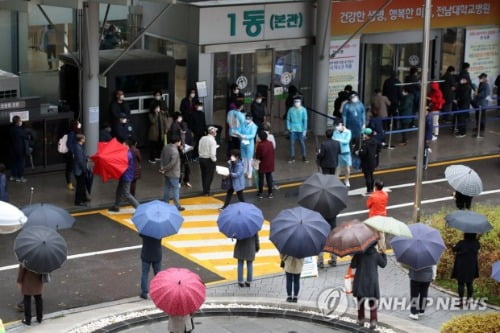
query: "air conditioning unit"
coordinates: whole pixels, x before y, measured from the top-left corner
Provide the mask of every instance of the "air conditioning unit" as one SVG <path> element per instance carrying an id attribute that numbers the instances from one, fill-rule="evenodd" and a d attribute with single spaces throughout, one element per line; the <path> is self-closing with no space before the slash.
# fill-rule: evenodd
<path id="1" fill-rule="evenodd" d="M 20 93 L 19 76 L 2 70 L 0 70 L 0 100 L 5 99 L 12 98 L 16 98 L 20 97 Z"/>

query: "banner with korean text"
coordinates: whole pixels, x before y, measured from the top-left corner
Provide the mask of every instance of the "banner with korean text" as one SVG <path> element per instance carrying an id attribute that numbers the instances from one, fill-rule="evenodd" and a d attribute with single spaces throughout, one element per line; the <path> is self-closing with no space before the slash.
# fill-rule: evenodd
<path id="1" fill-rule="evenodd" d="M 424 5 L 424 0 L 394 0 L 382 10 L 378 12 L 388 0 L 363 0 L 359 1 L 344 1 L 332 3 L 331 25 L 331 36 L 349 35 L 353 33 L 370 17 L 374 16 L 373 21 L 364 28 L 362 33 L 376 33 L 409 30 L 421 30 L 423 25 Z M 432 10 L 431 28 L 461 27 L 477 25 L 500 25 L 500 0 L 433 0 Z"/>

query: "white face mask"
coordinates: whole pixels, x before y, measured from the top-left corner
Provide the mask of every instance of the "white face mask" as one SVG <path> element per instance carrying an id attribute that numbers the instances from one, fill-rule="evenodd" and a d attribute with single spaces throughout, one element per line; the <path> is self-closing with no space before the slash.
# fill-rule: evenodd
<path id="1" fill-rule="evenodd" d="M 246 119 L 246 123 L 249 124 L 253 121 L 250 119 Z"/>
<path id="2" fill-rule="evenodd" d="M 127 123 L 127 119 L 125 118 L 123 118 L 119 120 L 121 121 L 119 122 L 123 123 Z"/>
<path id="3" fill-rule="evenodd" d="M 239 89 L 235 89 L 233 92 L 235 93 L 233 94 L 238 94 L 239 93 Z"/>
<path id="4" fill-rule="evenodd" d="M 196 97 L 195 96 L 195 93 L 191 93 L 190 96 L 192 98 Z"/>
<path id="5" fill-rule="evenodd" d="M 299 108 L 301 106 L 301 102 L 294 102 L 295 107 Z"/>
<path id="6" fill-rule="evenodd" d="M 198 107 L 197 110 L 199 111 L 203 111 L 203 107 Z"/>
<path id="7" fill-rule="evenodd" d="M 230 160 L 234 162 L 235 161 L 238 159 L 234 156 L 232 156 L 231 155 Z"/>
<path id="8" fill-rule="evenodd" d="M 359 98 L 357 97 L 353 97 L 351 100 L 351 102 L 355 103 L 359 102 Z"/>
<path id="9" fill-rule="evenodd" d="M 342 132 L 343 130 L 343 126 L 340 126 L 340 125 L 336 127 L 337 131 L 338 131 Z"/>
<path id="10" fill-rule="evenodd" d="M 161 95 L 157 95 L 156 97 L 155 95 L 155 99 L 158 101 L 162 100 L 161 99 Z"/>
<path id="11" fill-rule="evenodd" d="M 256 99 L 256 102 L 260 104 L 262 101 L 262 99 L 258 98 L 260 99 Z"/>
<path id="12" fill-rule="evenodd" d="M 120 95 L 119 98 L 120 101 L 123 101 L 125 97 L 124 95 Z"/>
<path id="13" fill-rule="evenodd" d="M 77 127 L 79 130 L 82 126 L 82 124 L 80 123 L 79 124 L 78 122 Z"/>
<path id="14" fill-rule="evenodd" d="M 181 118 L 183 117 L 179 117 L 177 120 L 178 123 L 181 123 L 183 119 Z"/>

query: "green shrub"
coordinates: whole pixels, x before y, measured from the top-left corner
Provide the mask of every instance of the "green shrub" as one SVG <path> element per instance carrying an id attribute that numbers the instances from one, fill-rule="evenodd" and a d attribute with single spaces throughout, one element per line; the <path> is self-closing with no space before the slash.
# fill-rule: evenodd
<path id="1" fill-rule="evenodd" d="M 479 239 L 481 247 L 478 257 L 479 267 L 479 277 L 474 282 L 474 297 L 486 297 L 489 304 L 500 305 L 500 284 L 491 278 L 491 269 L 494 262 L 500 260 L 500 206 L 480 205 L 474 205 L 472 211 L 485 215 L 494 228 L 488 233 L 481 235 Z M 453 228 L 447 227 L 445 223 L 445 216 L 452 211 L 448 210 L 443 210 L 435 214 L 425 217 L 423 222 L 431 225 L 440 231 L 446 246 L 446 249 L 442 256 L 438 265 L 436 283 L 442 287 L 456 291 L 457 287 L 456 280 L 450 279 L 454 261 L 454 256 L 452 248 L 459 240 L 463 239 L 463 233 Z"/>
<path id="2" fill-rule="evenodd" d="M 500 312 L 493 313 L 479 314 L 472 314 L 457 316 L 442 325 L 440 332 L 443 333 L 497 333 L 500 328 Z"/>

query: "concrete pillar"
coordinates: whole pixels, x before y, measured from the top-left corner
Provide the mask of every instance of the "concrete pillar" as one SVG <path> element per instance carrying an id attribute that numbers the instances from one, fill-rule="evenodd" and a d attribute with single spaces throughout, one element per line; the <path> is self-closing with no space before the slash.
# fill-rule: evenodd
<path id="1" fill-rule="evenodd" d="M 204 102 L 205 118 L 207 124 L 213 124 L 214 119 L 213 118 L 214 111 L 213 108 L 213 83 L 214 79 L 213 58 L 213 54 L 209 53 L 200 53 L 198 59 L 198 79 L 195 81 L 206 81 L 208 97 L 199 99 Z"/>
<path id="2" fill-rule="evenodd" d="M 86 151 L 88 155 L 92 155 L 96 152 L 97 148 L 99 133 L 99 81 L 98 79 L 99 73 L 99 4 L 97 0 L 90 0 L 84 3 L 83 13 L 82 46 L 82 72 L 81 76 L 82 92 L 82 121 L 84 132 L 86 136 Z"/>
<path id="3" fill-rule="evenodd" d="M 329 72 L 329 57 L 330 35 L 330 12 L 331 0 L 318 0 L 316 11 L 316 42 L 314 54 L 314 68 L 313 95 L 312 105 L 314 110 L 323 113 L 328 113 L 328 94 Z M 311 123 L 312 127 L 312 131 L 314 135 L 324 135 L 327 123 L 327 118 L 313 113 L 312 115 L 313 119 Z"/>

